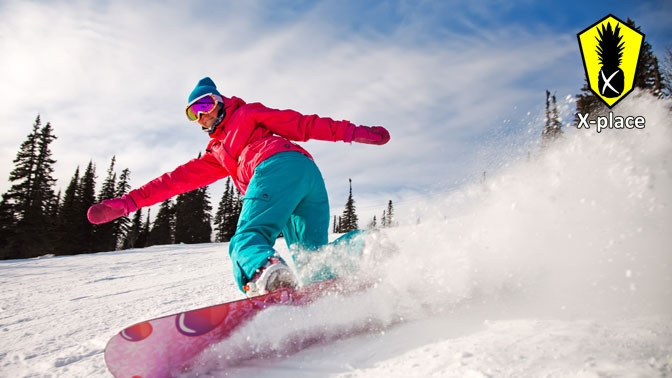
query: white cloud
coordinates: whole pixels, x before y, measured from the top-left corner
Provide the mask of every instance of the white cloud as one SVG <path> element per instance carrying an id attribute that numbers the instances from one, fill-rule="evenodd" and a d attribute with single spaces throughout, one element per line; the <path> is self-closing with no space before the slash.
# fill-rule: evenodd
<path id="1" fill-rule="evenodd" d="M 337 213 L 347 197 L 347 177 L 353 177 L 361 198 L 374 198 L 382 189 L 386 196 L 404 188 L 415 190 L 451 185 L 462 177 L 478 175 L 482 168 L 474 165 L 478 142 L 518 106 L 532 111 L 543 105 L 543 86 L 530 88 L 529 81 L 573 88 L 580 79 L 581 65 L 567 67 L 566 61 L 578 54 L 573 36 L 540 35 L 515 29 L 412 43 L 409 34 L 422 29 L 420 20 L 408 19 L 390 34 L 357 33 L 327 15 L 318 5 L 304 14 L 287 12 L 284 20 L 270 22 L 266 3 L 201 4 L 198 10 L 180 2 L 114 2 L 101 5 L 91 2 L 15 2 L 0 5 L 0 51 L 4 51 L 0 66 L 0 121 L 4 132 L 0 147 L 0 177 L 8 177 L 13 157 L 38 112 L 44 122 L 51 121 L 59 138 L 53 145 L 59 185 L 65 188 L 76 166 L 95 161 L 101 178 L 113 153 L 117 155 L 117 168 L 130 167 L 135 187 L 195 156 L 205 145 L 208 137 L 186 121 L 182 110 L 188 94 L 201 76 L 212 76 L 224 94 L 262 102 L 271 107 L 286 108 L 366 124 L 381 124 L 391 129 L 392 141 L 384 147 L 309 142 L 308 147 L 322 168 Z M 550 72 L 572 78 L 562 81 L 547 76 Z M 1 180 L 0 191 L 7 191 L 9 183 Z M 213 7 L 208 15 L 201 14 L 205 5 Z M 381 212 L 389 198 L 380 198 Z"/>

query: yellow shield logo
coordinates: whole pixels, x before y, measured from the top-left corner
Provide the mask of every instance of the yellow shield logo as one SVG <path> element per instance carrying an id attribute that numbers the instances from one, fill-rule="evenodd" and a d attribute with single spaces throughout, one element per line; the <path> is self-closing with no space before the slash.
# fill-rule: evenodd
<path id="1" fill-rule="evenodd" d="M 630 27 L 614 16 L 610 14 L 604 18 L 576 35 L 577 36 L 583 60 L 585 71 L 589 86 L 594 94 L 600 98 L 610 109 L 633 90 L 635 77 L 641 48 L 644 38 L 644 34 Z"/>

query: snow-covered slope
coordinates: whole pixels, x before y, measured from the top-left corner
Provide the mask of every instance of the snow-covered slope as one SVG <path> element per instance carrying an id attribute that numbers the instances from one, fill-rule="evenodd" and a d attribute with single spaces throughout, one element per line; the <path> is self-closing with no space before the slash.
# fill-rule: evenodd
<path id="1" fill-rule="evenodd" d="M 191 375 L 265 377 L 366 376 L 420 377 L 553 376 L 672 376 L 672 124 L 669 103 L 632 93 L 614 113 L 646 116 L 645 130 L 573 131 L 544 154 L 534 154 L 528 159 L 512 160 L 500 172 L 479 183 L 414 204 L 412 222 L 383 232 L 384 243 L 398 246 L 397 253 L 381 248 L 387 255 L 377 271 L 381 282 L 374 288 L 347 298 L 322 300 L 307 308 L 270 308 L 230 338 L 203 354 Z M 0 376 L 108 376 L 102 355 L 107 340 L 125 326 L 149 318 L 238 298 L 232 279 L 225 244 L 153 247 L 148 249 L 90 255 L 0 262 Z"/>

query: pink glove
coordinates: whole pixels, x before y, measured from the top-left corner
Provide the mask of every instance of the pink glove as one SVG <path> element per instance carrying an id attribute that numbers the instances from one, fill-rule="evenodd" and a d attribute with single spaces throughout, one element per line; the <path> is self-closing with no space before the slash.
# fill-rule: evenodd
<path id="1" fill-rule="evenodd" d="M 388 131 L 383 127 L 379 126 L 367 127 L 369 126 L 357 126 L 354 131 L 352 140 L 353 142 L 369 144 L 382 145 L 386 143 L 390 140 L 390 135 Z"/>
<path id="2" fill-rule="evenodd" d="M 100 224 L 109 222 L 122 216 L 126 216 L 131 212 L 137 210 L 137 206 L 131 197 L 127 195 L 123 195 L 122 197 L 105 200 L 100 203 L 92 205 L 88 210 L 87 215 L 89 221 L 94 224 Z"/>

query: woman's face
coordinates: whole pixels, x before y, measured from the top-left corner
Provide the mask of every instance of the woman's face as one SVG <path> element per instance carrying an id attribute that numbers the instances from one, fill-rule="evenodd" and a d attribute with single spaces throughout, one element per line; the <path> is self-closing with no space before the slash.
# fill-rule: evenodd
<path id="1" fill-rule="evenodd" d="M 218 118 L 219 110 L 221 108 L 222 104 L 218 104 L 216 108 L 212 111 L 206 114 L 201 114 L 198 120 L 198 122 L 204 130 L 206 130 L 212 127 L 217 118 Z"/>

